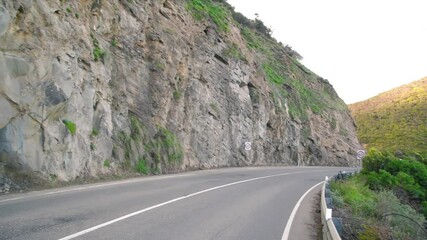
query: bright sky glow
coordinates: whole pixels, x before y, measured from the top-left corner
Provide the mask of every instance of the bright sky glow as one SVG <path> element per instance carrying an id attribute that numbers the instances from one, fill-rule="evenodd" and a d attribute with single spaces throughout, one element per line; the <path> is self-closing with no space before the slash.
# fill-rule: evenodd
<path id="1" fill-rule="evenodd" d="M 277 40 L 290 45 L 304 57 L 302 63 L 317 74 L 329 80 L 341 98 L 348 104 L 364 100 L 374 96 L 380 93 L 427 76 L 427 0 L 286 0 L 227 0 L 237 10 L 252 20 L 257 12 L 262 21 L 273 30 L 273 35 Z"/>

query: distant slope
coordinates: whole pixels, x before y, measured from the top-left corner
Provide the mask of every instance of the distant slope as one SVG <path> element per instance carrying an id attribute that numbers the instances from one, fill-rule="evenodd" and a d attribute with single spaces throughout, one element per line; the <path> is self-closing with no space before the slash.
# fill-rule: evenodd
<path id="1" fill-rule="evenodd" d="M 371 147 L 375 147 L 379 149 L 394 151 L 400 150 L 406 152 L 427 152 L 427 78 L 422 79 L 402 86 L 381 94 L 365 101 L 349 105 L 350 110 L 358 127 L 357 132 L 360 142 Z"/>

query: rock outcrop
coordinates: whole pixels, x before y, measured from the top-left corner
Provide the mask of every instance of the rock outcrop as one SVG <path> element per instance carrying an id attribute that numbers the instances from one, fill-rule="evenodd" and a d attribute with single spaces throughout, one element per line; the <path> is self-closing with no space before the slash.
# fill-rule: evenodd
<path id="1" fill-rule="evenodd" d="M 356 165 L 355 150 L 359 147 L 353 121 L 345 105 L 327 81 L 317 76 L 284 52 L 280 53 L 281 64 L 288 66 L 287 74 L 294 84 L 274 83 L 268 80 L 269 70 L 257 50 L 249 47 L 247 38 L 242 36 L 239 24 L 228 18 L 229 29 L 223 32 L 208 18 L 197 21 L 189 11 L 185 0 L 108 1 L 102 0 L 68 1 L 18 0 L 1 0 L 0 8 L 0 184 L 14 180 L 18 185 L 25 186 L 38 181 L 68 181 L 106 175 L 120 175 L 137 170 L 143 173 L 167 173 L 185 170 L 233 166 L 264 165 Z M 311 104 L 303 95 L 312 92 L 323 97 L 322 109 L 306 107 Z M 245 150 L 244 142 L 252 142 L 252 151 Z"/>

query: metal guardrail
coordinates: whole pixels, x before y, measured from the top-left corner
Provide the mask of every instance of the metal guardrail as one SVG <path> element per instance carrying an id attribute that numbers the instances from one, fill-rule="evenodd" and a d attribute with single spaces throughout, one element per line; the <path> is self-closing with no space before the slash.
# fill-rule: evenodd
<path id="1" fill-rule="evenodd" d="M 341 230 L 342 223 L 340 218 L 336 218 L 332 217 L 332 202 L 331 191 L 329 188 L 329 180 L 327 176 L 322 188 L 321 197 L 321 210 L 322 230 L 323 240 L 341 240 L 340 234 Z M 354 174 L 353 172 L 340 172 L 332 178 L 337 179 L 344 179 Z M 337 228 L 336 224 L 338 226 L 338 230 Z"/>
<path id="2" fill-rule="evenodd" d="M 323 240 L 341 240 L 341 238 L 335 226 L 332 216 L 332 200 L 331 196 L 326 197 L 327 193 L 327 189 L 329 191 L 329 195 L 330 195 L 330 191 L 327 187 L 329 179 L 326 177 L 325 181 L 322 187 L 321 198 L 321 214 L 322 230 Z"/>

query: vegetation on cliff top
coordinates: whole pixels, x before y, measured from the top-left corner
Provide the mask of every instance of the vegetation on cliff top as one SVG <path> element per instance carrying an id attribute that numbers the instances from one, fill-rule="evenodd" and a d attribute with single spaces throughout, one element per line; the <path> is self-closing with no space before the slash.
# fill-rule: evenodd
<path id="1" fill-rule="evenodd" d="M 357 127 L 357 133 L 359 138 L 362 143 L 367 144 L 367 147 L 374 147 L 378 149 L 392 151 L 427 153 L 427 78 L 422 79 L 381 94 L 365 101 L 349 105 L 350 110 L 355 120 Z"/>
<path id="2" fill-rule="evenodd" d="M 240 13 L 234 11 L 234 7 L 228 4 L 226 0 L 188 0 L 186 8 L 191 12 L 196 20 L 209 19 L 217 25 L 219 32 L 225 32 L 229 31 L 231 22 L 240 27 L 241 35 L 246 41 L 248 48 L 252 50 L 261 64 L 261 70 L 273 88 L 273 100 L 276 104 L 276 111 L 288 111 L 292 118 L 304 121 L 308 120 L 308 110 L 316 114 L 321 114 L 326 109 L 332 109 L 343 110 L 347 108 L 343 101 L 337 96 L 332 86 L 324 79 L 317 76 L 302 65 L 298 60 L 302 59 L 302 56 L 288 45 L 285 46 L 271 36 L 272 31 L 259 19 L 251 20 L 247 18 Z M 230 46 L 224 53 L 244 62 L 247 59 L 241 53 L 241 51 L 236 50 L 236 46 Z M 323 85 L 324 87 L 320 89 L 315 86 Z"/>

